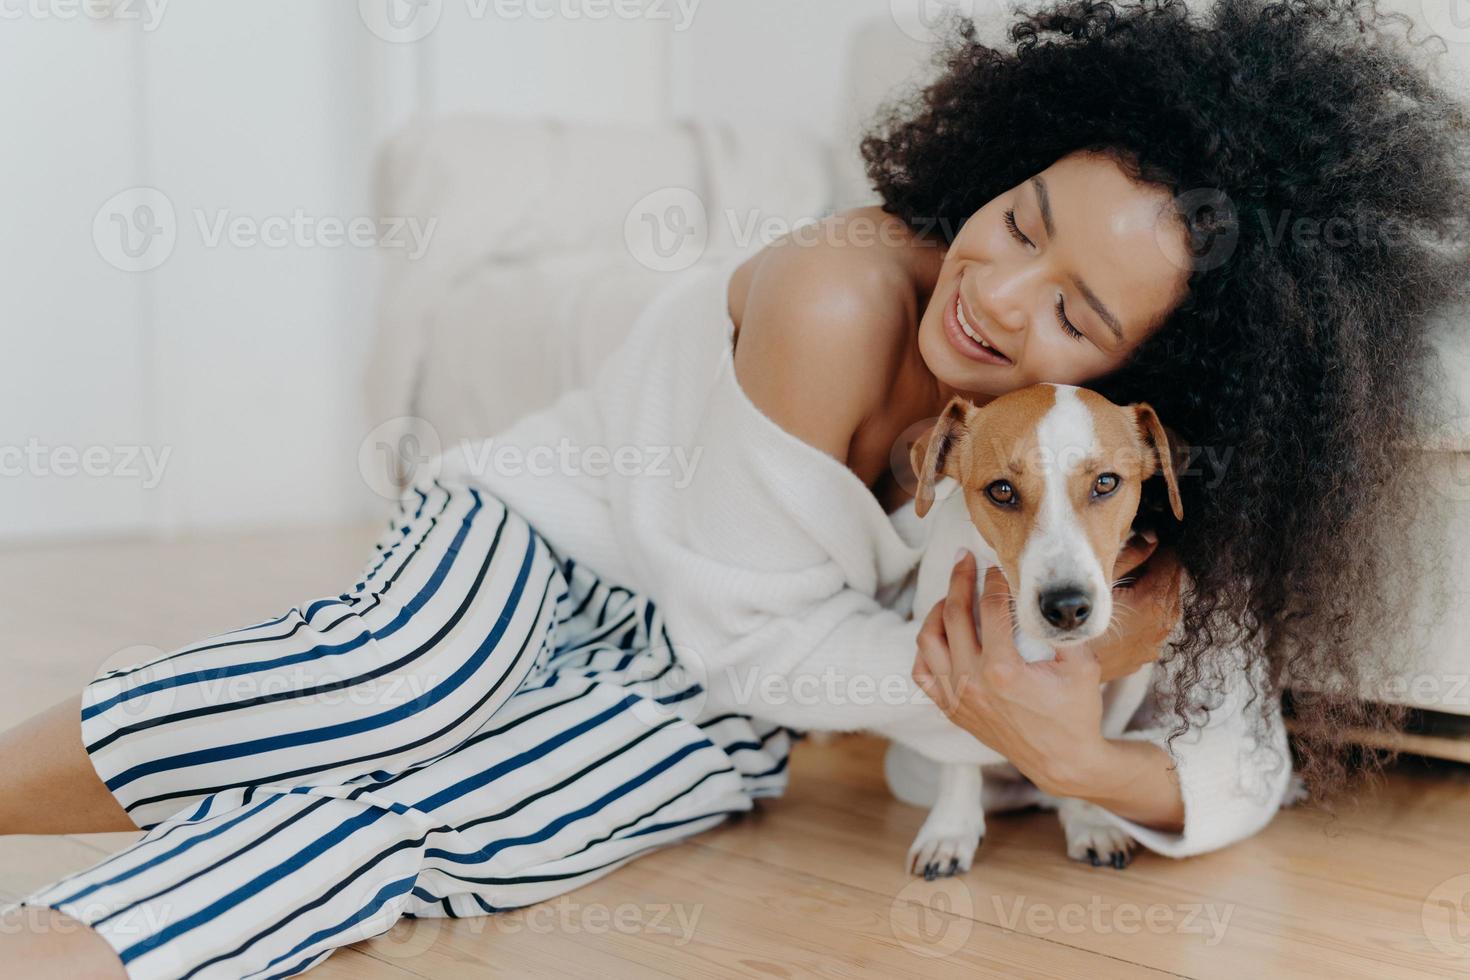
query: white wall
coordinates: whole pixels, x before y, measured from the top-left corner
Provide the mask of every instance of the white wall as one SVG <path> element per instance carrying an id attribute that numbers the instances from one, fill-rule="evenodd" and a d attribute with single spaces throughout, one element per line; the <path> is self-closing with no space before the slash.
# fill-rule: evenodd
<path id="1" fill-rule="evenodd" d="M 690 116 L 801 130 L 851 146 L 856 101 L 866 105 L 921 57 L 926 28 L 944 4 L 986 14 L 1005 0 L 258 0 L 236 4 L 133 0 L 0 1 L 1 179 L 7 205 L 0 243 L 6 285 L 0 300 L 0 346 L 5 358 L 0 398 L 0 540 L 355 520 L 383 509 L 357 471 L 357 446 L 367 432 L 360 379 L 371 332 L 377 257 L 367 248 L 331 243 L 319 223 L 370 217 L 373 149 L 385 134 L 419 113 L 478 112 L 650 125 Z M 174 209 L 172 250 L 149 271 L 126 271 L 162 254 L 163 235 L 136 261 L 119 250 L 141 199 L 114 196 L 139 187 L 156 189 Z M 210 225 L 223 217 L 253 226 L 297 216 L 310 224 L 304 240 L 275 247 L 239 239 L 209 242 Z M 904 34 L 912 56 L 849 71 L 846 47 L 856 30 Z M 1470 49 L 1470 3 L 1426 0 L 1436 28 L 1452 36 L 1451 64 L 1465 66 Z M 139 455 L 166 462 L 156 487 Z M 1394 0 L 1391 6 L 1420 15 L 1422 0 Z"/>
<path id="2" fill-rule="evenodd" d="M 136 444 L 147 438 L 152 408 L 148 401 L 148 330 L 143 322 L 144 282 L 108 270 L 91 247 L 91 228 L 96 207 L 115 191 L 140 179 L 134 135 L 142 123 L 134 94 L 141 82 L 134 36 L 125 32 L 52 20 L 0 25 L 0 87 L 11 96 L 0 100 L 0 130 L 8 135 L 0 159 L 0 184 L 5 190 L 5 222 L 0 232 L 0 268 L 4 269 L 3 330 L 4 383 L 0 385 L 1 494 L 0 527 L 7 534 L 56 531 L 68 528 L 139 526 L 147 520 L 149 498 L 135 482 L 43 478 L 28 474 L 16 454 L 29 446 Z"/>
<path id="3" fill-rule="evenodd" d="M 356 11 L 341 5 L 259 0 L 251 4 L 166 4 L 155 19 L 140 6 L 116 4 L 115 19 L 99 19 L 78 5 L 9 6 L 0 39 L 0 76 L 10 97 L 0 101 L 0 124 L 8 136 L 0 167 L 10 205 L 0 243 L 6 269 L 2 334 L 9 379 L 0 389 L 1 536 L 13 538 L 329 520 L 368 504 L 349 449 L 359 438 L 357 379 L 371 315 L 372 254 L 366 249 L 209 243 L 198 222 L 229 213 L 258 223 L 275 214 L 347 217 L 370 214 L 367 164 L 377 137 L 369 46 Z M 152 225 L 167 232 L 147 240 L 128 224 L 143 218 L 133 198 L 107 205 L 119 192 L 150 187 L 172 204 L 174 221 L 156 209 Z M 142 257 L 164 259 L 149 271 L 131 271 L 121 246 L 125 229 Z M 141 460 L 166 462 L 159 482 Z"/>
<path id="4" fill-rule="evenodd" d="M 371 215 L 372 150 L 383 135 L 417 113 L 482 112 L 649 125 L 693 114 L 821 128 L 837 95 L 843 34 L 858 20 L 886 12 L 887 0 L 808 0 L 800 5 L 759 0 L 646 0 L 631 18 L 593 0 L 360 0 L 359 4 L 270 0 L 233 4 L 112 0 L 110 9 L 61 0 L 0 5 L 0 126 L 7 135 L 0 165 L 8 206 L 0 243 L 6 273 L 0 329 L 7 371 L 0 393 L 0 540 L 352 520 L 382 509 L 356 472 L 357 447 L 366 432 L 359 380 L 371 332 L 375 257 L 369 249 L 325 244 L 319 233 L 276 247 L 250 239 L 210 238 L 221 218 L 263 233 L 271 220 L 342 221 Z M 155 207 L 153 225 L 173 232 L 144 239 L 140 203 Z M 121 252 L 125 232 L 139 258 Z"/>

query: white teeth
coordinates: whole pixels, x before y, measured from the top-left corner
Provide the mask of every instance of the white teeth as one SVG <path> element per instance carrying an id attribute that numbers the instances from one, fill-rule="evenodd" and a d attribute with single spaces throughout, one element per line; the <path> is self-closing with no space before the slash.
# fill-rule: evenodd
<path id="1" fill-rule="evenodd" d="M 956 305 L 957 319 L 963 331 L 967 336 L 986 349 L 999 354 L 993 346 L 986 342 L 968 322 L 965 316 L 962 304 L 957 296 Z"/>

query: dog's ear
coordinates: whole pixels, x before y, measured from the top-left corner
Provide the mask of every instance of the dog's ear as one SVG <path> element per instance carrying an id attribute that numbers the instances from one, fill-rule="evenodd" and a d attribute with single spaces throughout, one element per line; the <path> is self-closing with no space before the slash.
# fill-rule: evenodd
<path id="1" fill-rule="evenodd" d="M 925 516 L 934 502 L 934 485 L 942 475 L 958 478 L 962 471 L 959 455 L 968 433 L 967 425 L 975 408 L 972 403 L 960 396 L 954 396 L 926 435 L 915 442 L 910 451 L 910 462 L 918 481 L 915 506 L 916 514 L 921 518 Z"/>
<path id="2" fill-rule="evenodd" d="M 1171 509 L 1176 520 L 1183 521 L 1183 510 L 1176 467 L 1169 434 L 1150 405 L 1140 402 L 1131 406 L 1140 436 L 1153 455 L 1155 469 L 1150 473 L 1162 473 L 1166 482 Z"/>

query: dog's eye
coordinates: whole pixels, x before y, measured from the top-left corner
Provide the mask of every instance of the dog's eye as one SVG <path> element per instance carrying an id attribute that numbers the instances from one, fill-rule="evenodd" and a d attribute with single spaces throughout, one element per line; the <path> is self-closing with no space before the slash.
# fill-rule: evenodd
<path id="1" fill-rule="evenodd" d="M 1007 480 L 997 480 L 988 485 L 985 489 L 987 496 L 994 502 L 1003 506 L 1011 506 L 1017 503 L 1017 495 L 1013 487 Z"/>
<path id="2" fill-rule="evenodd" d="M 1117 475 L 1112 473 L 1104 473 L 1097 478 L 1094 485 L 1093 494 L 1098 497 L 1106 496 L 1113 493 L 1118 487 L 1121 481 Z"/>

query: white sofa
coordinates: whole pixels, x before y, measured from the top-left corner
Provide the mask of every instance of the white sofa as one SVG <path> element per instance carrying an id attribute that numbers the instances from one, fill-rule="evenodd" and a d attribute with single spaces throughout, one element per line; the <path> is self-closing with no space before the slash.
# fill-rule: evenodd
<path id="1" fill-rule="evenodd" d="M 374 422 L 388 420 L 442 445 L 492 432 L 588 379 L 605 352 L 616 345 L 643 304 L 678 273 L 653 268 L 759 249 L 761 237 L 742 238 L 757 220 L 776 230 L 836 208 L 872 200 L 851 145 L 831 146 L 802 133 L 749 131 L 695 124 L 636 129 L 464 116 L 422 122 L 389 141 L 378 164 L 378 205 L 381 215 L 439 219 L 430 247 L 419 261 L 388 255 L 368 388 Z M 1448 547 L 1449 600 L 1442 609 L 1424 600 L 1423 583 L 1409 583 L 1418 625 L 1408 636 L 1364 637 L 1364 650 L 1391 650 L 1396 674 L 1373 679 L 1369 695 L 1470 716 L 1470 346 L 1441 335 L 1444 398 L 1453 421 L 1405 450 L 1405 465 L 1419 468 L 1436 514 L 1404 548 Z M 858 34 L 853 43 L 849 127 L 922 61 L 923 50 L 884 23 Z M 685 232 L 683 251 L 667 260 L 646 250 L 650 219 L 666 232 L 676 225 Z M 688 191 L 704 202 L 704 218 L 690 211 Z"/>

